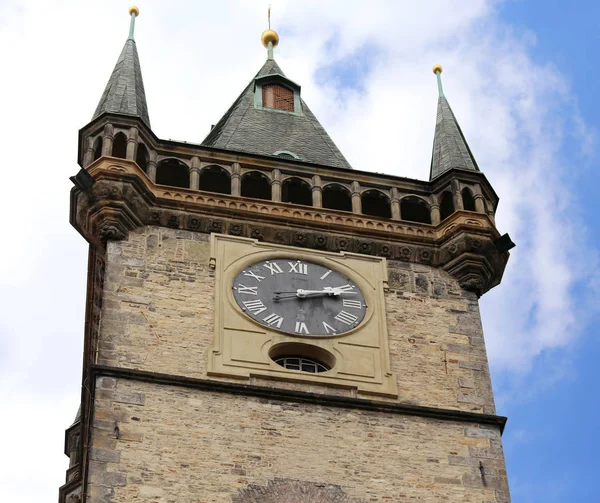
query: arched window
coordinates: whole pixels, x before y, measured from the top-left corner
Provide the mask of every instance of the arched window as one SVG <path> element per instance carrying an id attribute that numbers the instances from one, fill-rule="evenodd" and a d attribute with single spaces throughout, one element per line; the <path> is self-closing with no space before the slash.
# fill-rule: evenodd
<path id="1" fill-rule="evenodd" d="M 271 84 L 263 86 L 262 91 L 262 97 L 263 107 L 291 112 L 294 112 L 294 95 L 293 91 L 280 85 Z"/>
<path id="2" fill-rule="evenodd" d="M 466 210 L 471 211 L 476 211 L 475 208 L 475 202 L 471 191 L 469 188 L 465 187 L 462 191 L 463 208 Z"/>
<path id="3" fill-rule="evenodd" d="M 423 200 L 415 196 L 406 196 L 401 201 L 401 212 L 402 220 L 422 223 L 431 224 L 431 220 L 430 209 L 427 203 Z"/>
<path id="4" fill-rule="evenodd" d="M 442 221 L 449 216 L 455 211 L 452 193 L 449 191 L 444 191 L 442 195 L 440 206 L 440 218 Z"/>
<path id="5" fill-rule="evenodd" d="M 127 142 L 127 138 L 124 133 L 120 132 L 115 135 L 113 142 L 113 147 L 112 156 L 125 159 L 126 157 Z"/>
<path id="6" fill-rule="evenodd" d="M 377 190 L 367 190 L 361 195 L 362 207 L 362 214 L 385 218 L 391 218 L 391 209 L 389 197 Z"/>
<path id="7" fill-rule="evenodd" d="M 209 166 L 201 170 L 200 174 L 199 185 L 199 189 L 212 192 L 227 194 L 231 194 L 231 183 L 230 174 L 224 169 L 219 166 Z"/>
<path id="8" fill-rule="evenodd" d="M 324 363 L 312 358 L 307 358 L 296 355 L 284 355 L 276 358 L 275 362 L 279 365 L 289 370 L 293 370 L 302 372 L 315 373 L 325 372 L 331 369 Z"/>
<path id="9" fill-rule="evenodd" d="M 259 172 L 253 171 L 243 175 L 241 181 L 241 196 L 246 197 L 269 200 L 271 199 L 271 183 L 268 177 Z"/>
<path id="10" fill-rule="evenodd" d="M 322 203 L 324 208 L 346 211 L 352 211 L 352 205 L 351 194 L 349 190 L 341 185 L 337 184 L 329 184 L 323 188 L 322 195 Z"/>
<path id="11" fill-rule="evenodd" d="M 176 159 L 167 159 L 159 162 L 157 166 L 156 179 L 156 183 L 159 184 L 185 188 L 189 188 L 189 171 L 187 166 L 182 162 Z"/>
<path id="12" fill-rule="evenodd" d="M 102 155 L 103 144 L 103 140 L 102 136 L 100 136 L 95 139 L 93 150 L 94 150 L 94 160 L 95 160 L 99 159 Z"/>
<path id="13" fill-rule="evenodd" d="M 140 168 L 146 172 L 147 170 L 147 166 L 149 158 L 149 154 L 147 149 L 143 143 L 138 144 L 136 158 L 136 162 Z"/>
<path id="14" fill-rule="evenodd" d="M 312 194 L 310 185 L 306 182 L 298 178 L 287 178 L 282 185 L 282 201 L 297 204 L 312 206 Z"/>

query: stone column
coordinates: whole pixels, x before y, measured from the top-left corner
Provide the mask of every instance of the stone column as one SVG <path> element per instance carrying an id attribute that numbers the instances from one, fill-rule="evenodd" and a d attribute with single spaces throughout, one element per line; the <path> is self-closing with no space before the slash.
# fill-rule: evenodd
<path id="1" fill-rule="evenodd" d="M 362 204 L 360 190 L 360 184 L 356 181 L 354 181 L 351 186 L 352 194 L 352 209 L 353 213 L 358 214 L 362 214 Z"/>
<path id="2" fill-rule="evenodd" d="M 438 225 L 440 222 L 440 208 L 438 204 L 437 203 L 433 203 L 430 208 L 430 213 L 431 221 L 433 225 Z"/>
<path id="3" fill-rule="evenodd" d="M 282 188 L 281 173 L 279 169 L 274 169 L 272 172 L 272 179 L 271 183 L 272 191 L 272 201 L 277 202 L 282 202 Z"/>
<path id="4" fill-rule="evenodd" d="M 131 127 L 129 130 L 129 136 L 127 140 L 126 159 L 135 161 L 137 154 L 138 139 L 139 133 L 137 127 Z"/>
<path id="5" fill-rule="evenodd" d="M 322 208 L 322 183 L 320 175 L 314 175 L 312 179 L 312 199 L 313 207 L 318 208 Z"/>
<path id="6" fill-rule="evenodd" d="M 83 161 L 83 165 L 84 169 L 86 167 L 93 162 L 94 158 L 94 152 L 93 145 L 94 141 L 92 137 L 87 137 L 86 142 L 86 147 L 84 153 Z"/>
<path id="7" fill-rule="evenodd" d="M 194 190 L 199 190 L 200 172 L 200 160 L 197 156 L 193 156 L 191 160 L 190 177 L 190 188 Z"/>
<path id="8" fill-rule="evenodd" d="M 240 197 L 241 193 L 241 167 L 239 163 L 233 163 L 231 169 L 232 167 L 231 176 L 231 195 Z"/>
<path id="9" fill-rule="evenodd" d="M 453 199 L 455 211 L 464 209 L 461 190 L 460 189 L 460 185 L 458 180 L 454 179 L 451 182 L 451 186 L 453 195 Z"/>
<path id="10" fill-rule="evenodd" d="M 484 196 L 483 197 L 480 185 L 476 185 L 474 188 L 474 194 L 475 210 L 480 213 L 486 213 Z"/>
<path id="11" fill-rule="evenodd" d="M 157 163 L 157 152 L 154 150 L 149 150 L 149 160 L 147 166 L 147 174 L 149 178 L 150 178 L 152 182 L 156 183 Z"/>
<path id="12" fill-rule="evenodd" d="M 114 133 L 114 127 L 110 124 L 106 124 L 104 128 L 103 136 L 103 140 L 102 155 L 107 156 L 112 156 L 113 145 Z"/>
<path id="13" fill-rule="evenodd" d="M 392 186 L 391 193 L 391 213 L 392 219 L 397 220 L 401 220 L 401 212 L 399 196 L 398 189 Z"/>

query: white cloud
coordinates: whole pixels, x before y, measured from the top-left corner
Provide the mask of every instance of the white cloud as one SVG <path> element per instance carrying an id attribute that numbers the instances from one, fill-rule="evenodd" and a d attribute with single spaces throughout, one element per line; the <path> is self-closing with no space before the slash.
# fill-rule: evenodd
<path id="1" fill-rule="evenodd" d="M 495 14 L 496 2 L 479 0 L 413 2 L 303 1 L 148 2 L 141 2 L 136 34 L 154 131 L 161 137 L 199 143 L 259 68 L 266 55 L 258 39 L 265 26 L 267 3 L 273 3 L 273 26 L 282 36 L 275 56 L 288 76 L 302 85 L 303 96 L 355 168 L 418 178 L 427 178 L 434 127 L 437 89 L 430 67 L 435 63 L 444 64 L 444 88 L 479 164 L 502 198 L 497 221 L 501 232 L 509 231 L 516 243 L 503 284 L 481 300 L 490 359 L 495 368 L 507 371 L 528 369 L 540 353 L 567 345 L 585 322 L 574 290 L 599 285 L 596 263 L 585 250 L 585 234 L 567 174 L 578 166 L 562 164 L 561 148 L 564 141 L 579 141 L 583 154 L 592 155 L 595 137 L 578 113 L 576 100 L 557 68 L 535 62 L 529 54 L 536 37 L 500 25 Z M 90 119 L 129 30 L 125 2 L 30 1 L 26 4 L 4 2 L 0 7 L 0 47 L 0 66 L 6 70 L 0 84 L 0 135 L 3 145 L 3 244 L 0 261 L 2 316 L 0 320 L 0 397 L 11 412 L 0 419 L 3 431 L 25 431 L 9 443 L 9 450 L 30 453 L 27 462 L 39 483 L 33 488 L 21 478 L 9 475 L 0 482 L 3 501 L 44 501 L 55 498 L 67 464 L 62 452 L 62 433 L 76 412 L 80 384 L 86 245 L 68 224 L 69 176 L 76 172 L 77 130 Z M 375 58 L 357 88 L 342 88 L 322 70 L 340 61 L 359 61 L 365 53 Z M 15 473 L 16 457 L 4 456 L 3 473 Z M 33 433 L 35 442 L 23 448 L 17 440 Z"/>

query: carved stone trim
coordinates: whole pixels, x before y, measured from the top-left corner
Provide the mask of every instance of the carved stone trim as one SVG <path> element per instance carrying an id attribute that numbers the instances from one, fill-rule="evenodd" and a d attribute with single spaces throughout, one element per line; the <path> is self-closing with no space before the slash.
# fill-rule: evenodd
<path id="1" fill-rule="evenodd" d="M 280 478 L 276 478 L 268 482 L 266 486 L 254 484 L 249 485 L 245 488 L 238 490 L 237 494 L 233 495 L 231 499 L 232 503 L 366 503 L 365 499 L 358 499 L 348 496 L 342 488 L 338 485 Z"/>

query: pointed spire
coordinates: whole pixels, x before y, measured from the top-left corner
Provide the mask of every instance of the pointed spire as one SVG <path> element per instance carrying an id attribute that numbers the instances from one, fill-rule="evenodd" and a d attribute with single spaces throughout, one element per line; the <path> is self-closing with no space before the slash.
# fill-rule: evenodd
<path id="1" fill-rule="evenodd" d="M 267 30 L 262 33 L 261 41 L 268 51 L 268 59 L 224 115 L 211 130 L 202 144 L 223 149 L 269 156 L 281 156 L 324 165 L 353 169 L 300 96 L 300 86 L 287 78 L 273 57 L 273 48 L 279 44 L 279 35 L 270 27 L 270 6 L 268 16 L 269 24 Z M 274 106 L 273 101 L 275 91 L 280 97 L 285 106 Z M 269 88 L 274 93 L 269 95 Z"/>
<path id="2" fill-rule="evenodd" d="M 98 105 L 92 120 L 104 113 L 112 113 L 136 116 L 140 118 L 150 127 L 150 123 L 145 94 L 139 58 L 134 37 L 135 20 L 139 13 L 139 9 L 133 5 L 129 10 L 131 18 L 129 35 Z"/>
<path id="3" fill-rule="evenodd" d="M 434 65 L 433 71 L 437 79 L 439 96 L 438 101 L 437 116 L 430 173 L 430 181 L 449 170 L 455 168 L 474 171 L 479 171 L 477 164 L 451 108 L 444 94 L 442 85 L 441 74 L 443 70 L 441 65 Z"/>

